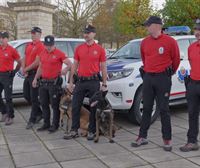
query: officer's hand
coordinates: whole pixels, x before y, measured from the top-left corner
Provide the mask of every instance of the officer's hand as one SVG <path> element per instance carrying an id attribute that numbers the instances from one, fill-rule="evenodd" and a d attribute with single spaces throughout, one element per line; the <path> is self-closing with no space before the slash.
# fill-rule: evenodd
<path id="1" fill-rule="evenodd" d="M 109 90 L 108 89 L 107 86 L 103 85 L 102 85 L 100 89 L 101 90 L 104 92 Z"/>
<path id="2" fill-rule="evenodd" d="M 37 86 L 37 80 L 35 78 L 32 83 L 33 88 L 36 88 Z"/>
<path id="3" fill-rule="evenodd" d="M 23 73 L 27 73 L 27 69 L 26 68 L 22 68 Z"/>
<path id="4" fill-rule="evenodd" d="M 28 76 L 28 75 L 24 68 L 22 68 L 21 71 L 22 75 L 26 77 Z"/>
<path id="5" fill-rule="evenodd" d="M 68 84 L 67 89 L 72 93 L 74 88 L 73 84 Z"/>
<path id="6" fill-rule="evenodd" d="M 61 75 L 66 75 L 68 71 L 66 68 L 61 71 Z"/>

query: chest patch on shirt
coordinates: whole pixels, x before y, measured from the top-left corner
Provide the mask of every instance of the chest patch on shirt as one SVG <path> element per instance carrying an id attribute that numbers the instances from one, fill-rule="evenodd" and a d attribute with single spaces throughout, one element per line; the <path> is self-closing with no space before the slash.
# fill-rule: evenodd
<path id="1" fill-rule="evenodd" d="M 161 54 L 164 54 L 164 47 L 160 47 L 158 51 L 160 55 Z"/>
<path id="2" fill-rule="evenodd" d="M 4 56 L 8 57 L 8 53 L 4 53 Z"/>
<path id="3" fill-rule="evenodd" d="M 93 52 L 94 55 L 97 55 L 98 53 L 95 49 Z"/>
<path id="4" fill-rule="evenodd" d="M 55 59 L 56 59 L 56 55 L 53 55 L 52 58 Z"/>

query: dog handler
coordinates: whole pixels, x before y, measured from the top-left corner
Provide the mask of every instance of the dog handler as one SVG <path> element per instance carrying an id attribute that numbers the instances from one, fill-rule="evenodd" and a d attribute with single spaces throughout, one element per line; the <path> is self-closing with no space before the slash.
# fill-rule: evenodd
<path id="1" fill-rule="evenodd" d="M 74 62 L 71 75 L 70 82 L 68 89 L 72 91 L 74 78 L 73 80 L 74 74 L 78 73 L 77 74 L 77 81 L 73 92 L 72 109 L 72 128 L 69 134 L 64 135 L 64 139 L 69 139 L 78 137 L 78 130 L 80 127 L 80 109 L 82 105 L 84 98 L 86 95 L 86 93 L 88 93 L 90 98 L 96 91 L 100 90 L 100 80 L 101 82 L 100 70 L 102 73 L 102 90 L 106 90 L 107 86 L 106 84 L 107 76 L 106 61 L 105 50 L 93 40 L 96 34 L 96 28 L 91 25 L 87 25 L 84 30 L 84 37 L 86 41 L 84 44 L 82 44 L 76 48 L 74 58 Z M 88 134 L 87 139 L 89 140 L 93 140 L 96 130 L 96 125 L 95 118 L 96 108 L 90 108 L 90 114 L 89 121 Z"/>
<path id="2" fill-rule="evenodd" d="M 16 49 L 15 49 L 11 46 L 8 43 L 9 36 L 8 32 L 1 32 L 0 35 L 0 110 L 2 113 L 2 115 L 1 122 L 5 122 L 6 125 L 10 125 L 13 123 L 14 113 L 13 105 L 12 100 L 12 95 L 13 79 L 15 75 L 16 72 L 20 69 L 21 63 L 20 57 Z M 6 104 L 3 101 L 2 96 L 1 94 L 4 89 Z M 15 61 L 18 63 L 14 71 L 14 61 Z"/>
<path id="3" fill-rule="evenodd" d="M 25 54 L 24 58 L 22 62 L 22 71 L 25 78 L 23 86 L 23 91 L 25 99 L 30 103 L 31 103 L 31 112 L 30 116 L 26 129 L 31 129 L 35 123 L 38 123 L 42 118 L 42 112 L 38 98 L 39 93 L 38 92 L 39 88 L 37 86 L 36 88 L 32 87 L 32 83 L 36 74 L 39 63 L 39 54 L 44 50 L 44 46 L 42 42 L 40 40 L 42 32 L 42 30 L 38 27 L 33 27 L 30 32 L 31 32 L 31 34 L 32 42 L 28 43 L 25 49 Z"/>
<path id="4" fill-rule="evenodd" d="M 44 123 L 42 127 L 38 129 L 38 131 L 42 131 L 47 130 L 51 133 L 55 132 L 59 127 L 60 114 L 59 105 L 61 94 L 60 90 L 61 92 L 62 79 L 61 75 L 66 75 L 68 71 L 71 67 L 71 61 L 66 57 L 65 53 L 64 53 L 55 47 L 54 42 L 54 37 L 50 35 L 45 37 L 45 43 L 44 41 L 45 47 L 46 49 L 39 55 L 40 61 L 40 63 L 36 74 L 32 84 L 34 86 L 32 87 L 37 87 L 38 79 L 41 77 L 40 83 L 39 94 L 41 104 L 43 113 Z M 49 104 L 50 102 L 53 110 L 53 119 L 51 127 L 50 125 L 50 111 Z M 62 67 L 63 63 L 67 65 L 67 67 L 62 70 Z"/>
<path id="5" fill-rule="evenodd" d="M 196 37 L 197 41 L 191 44 L 188 49 L 188 59 L 191 67 L 190 76 L 188 79 L 185 79 L 186 85 L 186 95 L 188 107 L 189 129 L 187 135 L 188 141 L 187 139 L 187 143 L 179 149 L 183 152 L 187 152 L 200 149 L 199 148 L 198 142 L 199 124 L 199 114 L 200 94 L 200 19 L 197 19 L 196 23 L 194 27 L 194 33 Z"/>
<path id="6" fill-rule="evenodd" d="M 166 151 L 172 151 L 171 140 L 171 124 L 169 106 L 169 99 L 171 87 L 171 77 L 176 71 L 179 65 L 180 61 L 179 49 L 176 41 L 171 37 L 162 33 L 162 19 L 156 16 L 152 16 L 144 23 L 150 35 L 143 40 L 141 44 L 141 54 L 144 67 L 143 88 L 143 98 L 144 108 L 139 135 L 136 141 L 131 144 L 134 147 L 138 147 L 144 145 L 148 143 L 147 138 L 148 129 L 149 129 L 151 121 L 152 110 L 155 98 L 159 108 L 160 112 L 162 128 L 161 127 L 162 132 L 163 144 L 164 142 L 163 149 Z"/>

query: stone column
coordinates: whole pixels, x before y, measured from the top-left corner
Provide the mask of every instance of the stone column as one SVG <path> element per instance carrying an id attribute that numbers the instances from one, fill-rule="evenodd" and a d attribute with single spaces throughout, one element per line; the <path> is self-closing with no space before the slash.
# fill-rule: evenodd
<path id="1" fill-rule="evenodd" d="M 42 30 L 42 34 L 43 38 L 44 36 L 52 34 L 53 30 L 53 14 L 56 8 L 57 7 L 49 3 L 46 2 L 48 1 L 40 0 L 35 0 L 25 1 L 21 0 L 19 1 L 14 3 L 10 2 L 8 2 L 8 6 L 14 10 L 17 14 L 17 39 L 25 39 L 30 38 L 30 31 L 32 27 L 36 26 L 41 28 Z"/>

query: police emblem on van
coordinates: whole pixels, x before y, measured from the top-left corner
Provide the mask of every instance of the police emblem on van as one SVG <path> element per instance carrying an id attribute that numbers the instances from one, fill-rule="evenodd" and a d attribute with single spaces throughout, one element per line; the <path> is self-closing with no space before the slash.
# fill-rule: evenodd
<path id="1" fill-rule="evenodd" d="M 164 47 L 160 47 L 159 50 L 159 54 L 163 54 L 164 52 Z"/>
<path id="2" fill-rule="evenodd" d="M 183 83 L 184 82 L 184 78 L 189 75 L 188 69 L 187 71 L 183 66 L 179 69 L 181 70 L 178 70 L 178 79 L 180 83 Z"/>

